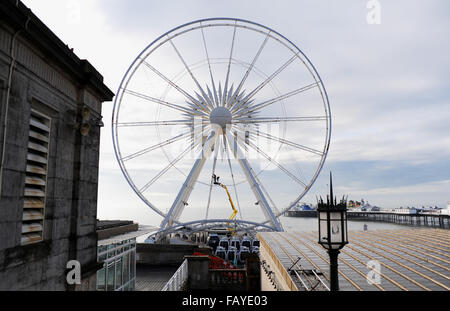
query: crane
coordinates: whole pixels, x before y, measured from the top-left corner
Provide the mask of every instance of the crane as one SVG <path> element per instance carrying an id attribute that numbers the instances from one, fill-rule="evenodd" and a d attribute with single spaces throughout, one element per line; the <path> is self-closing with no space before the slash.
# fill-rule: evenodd
<path id="1" fill-rule="evenodd" d="M 231 216 L 230 215 L 229 220 L 233 220 L 238 212 L 238 210 L 236 209 L 231 197 L 231 196 L 226 186 L 223 184 L 219 182 L 220 177 L 219 177 L 214 174 L 213 173 L 212 179 L 213 177 L 213 182 L 214 184 L 219 186 L 226 190 L 227 196 L 228 194 L 229 201 L 233 210 L 233 212 Z M 230 231 L 233 229 L 229 228 Z"/>

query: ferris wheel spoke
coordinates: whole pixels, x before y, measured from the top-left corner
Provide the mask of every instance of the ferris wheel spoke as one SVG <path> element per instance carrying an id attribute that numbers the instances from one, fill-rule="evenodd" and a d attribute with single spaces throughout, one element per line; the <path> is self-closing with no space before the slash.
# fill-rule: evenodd
<path id="1" fill-rule="evenodd" d="M 208 198 L 206 213 L 206 218 L 204 219 L 208 219 L 209 217 L 209 210 L 211 201 L 211 197 L 214 180 L 213 176 L 215 175 L 216 165 L 217 165 L 218 151 L 218 140 L 216 140 L 214 150 L 214 156 L 212 172 Z"/>
<path id="2" fill-rule="evenodd" d="M 236 117 L 237 117 L 260 110 L 264 108 L 280 101 L 291 97 L 319 86 L 319 82 L 314 82 L 316 83 L 313 83 L 303 87 L 282 95 L 264 102 L 247 108 L 242 110 Z"/>
<path id="3" fill-rule="evenodd" d="M 161 171 L 153 178 L 143 187 L 139 190 L 142 194 L 144 192 L 160 178 L 166 173 L 182 159 L 187 153 L 195 148 L 195 146 L 190 146 L 184 150 L 181 154 L 172 161 Z"/>
<path id="4" fill-rule="evenodd" d="M 277 230 L 282 230 L 282 227 L 277 218 L 275 217 L 273 208 L 269 204 L 266 199 L 263 191 L 260 185 L 261 183 L 254 172 L 248 160 L 242 153 L 240 150 L 239 143 L 238 139 L 235 137 L 231 131 L 227 129 L 227 133 L 228 137 L 227 140 L 230 148 L 234 154 L 234 156 L 240 165 L 250 185 L 255 197 L 258 201 L 262 211 L 268 221 L 269 220 Z"/>
<path id="5" fill-rule="evenodd" d="M 263 82 L 257 87 L 247 95 L 243 102 L 247 103 L 260 91 L 268 84 L 286 68 L 298 57 L 299 53 L 297 53 L 292 57 L 279 68 L 270 76 Z M 239 111 L 239 108 L 238 110 L 235 111 Z"/>
<path id="6" fill-rule="evenodd" d="M 206 140 L 202 146 L 202 150 L 200 156 L 195 160 L 192 168 L 181 188 L 163 222 L 161 223 L 160 230 L 163 230 L 167 228 L 167 226 L 172 226 L 174 222 L 177 222 L 188 201 L 190 196 L 201 172 L 207 159 L 212 151 L 213 144 L 216 144 L 217 132 L 213 130 Z"/>
<path id="7" fill-rule="evenodd" d="M 171 138 L 162 142 L 152 146 L 139 151 L 125 157 L 121 158 L 122 161 L 125 162 L 133 159 L 160 148 L 171 144 L 181 140 L 187 138 L 191 135 L 191 131 L 189 131 Z"/>
<path id="8" fill-rule="evenodd" d="M 268 155 L 262 150 L 253 143 L 250 140 L 249 143 L 250 147 L 256 151 L 257 153 L 261 155 L 268 160 L 268 161 L 276 166 L 288 176 L 296 182 L 302 186 L 306 188 L 308 186 L 307 185 L 282 165 L 274 159 Z"/>
<path id="9" fill-rule="evenodd" d="M 255 144 L 248 140 L 248 145 L 258 153 L 268 160 L 268 161 L 276 166 L 296 182 L 306 188 L 307 186 L 306 184 L 282 165 L 281 164 L 271 157 Z M 242 138 L 241 140 L 237 140 L 241 145 L 242 146 L 244 140 Z"/>
<path id="10" fill-rule="evenodd" d="M 160 126 L 187 125 L 192 125 L 194 124 L 194 120 L 170 120 L 166 121 L 162 121 L 142 122 L 122 122 L 113 124 L 119 127 L 147 127 L 156 126 Z"/>
<path id="11" fill-rule="evenodd" d="M 233 99 L 231 103 L 228 103 L 227 107 L 233 109 L 230 111 L 234 111 L 234 110 L 239 108 L 241 106 L 236 104 L 238 106 L 234 107 L 237 97 L 239 96 L 242 89 L 249 75 L 253 69 L 267 42 L 270 36 L 271 31 L 269 31 L 253 60 L 251 64 L 243 78 L 240 83 L 236 91 Z"/>
<path id="12" fill-rule="evenodd" d="M 139 98 L 155 103 L 186 113 L 192 116 L 201 116 L 208 117 L 205 113 L 186 108 L 182 106 L 165 101 L 146 95 L 133 91 L 124 89 L 124 93 L 126 93 Z"/>
<path id="13" fill-rule="evenodd" d="M 209 87 L 210 86 L 206 86 L 207 91 L 211 101 L 215 107 L 218 107 L 218 96 L 214 81 L 212 80 L 213 88 L 212 92 Z M 212 78 L 213 80 L 213 77 L 211 77 Z"/>
<path id="14" fill-rule="evenodd" d="M 208 112 L 207 108 L 199 103 L 187 92 L 171 80 L 164 75 L 154 67 L 144 60 L 143 59 L 143 64 L 152 71 L 156 74 L 162 79 L 169 84 L 178 91 L 199 108 L 205 112 Z"/>
<path id="15" fill-rule="evenodd" d="M 207 96 L 205 92 L 194 75 L 184 59 L 175 45 L 172 40 L 173 39 L 169 39 L 169 41 L 174 49 L 176 53 L 180 59 L 196 85 L 202 94 L 202 95 L 206 100 L 207 98 Z M 211 110 L 215 108 L 207 101 L 206 103 L 209 107 Z"/>
<path id="16" fill-rule="evenodd" d="M 270 123 L 291 122 L 313 121 L 323 121 L 328 119 L 328 117 L 326 116 L 315 116 L 313 117 L 275 117 L 269 118 L 271 117 L 252 118 L 244 117 L 235 119 L 233 122 L 235 124 L 251 124 Z"/>
<path id="17" fill-rule="evenodd" d="M 227 153 L 227 157 L 230 173 L 232 180 L 234 190 L 237 204 L 239 213 L 241 219 L 243 219 L 242 216 L 239 200 L 237 190 L 236 184 L 232 167 L 231 160 L 228 148 L 226 148 L 227 144 L 226 137 L 225 135 L 223 136 L 224 150 L 225 148 Z"/>
<path id="18" fill-rule="evenodd" d="M 235 40 L 236 36 L 237 26 L 237 21 L 235 21 L 235 23 L 232 40 L 230 53 L 228 61 L 227 73 L 226 76 L 223 94 L 223 97 L 221 98 L 222 102 L 222 106 L 226 106 L 225 105 L 227 101 L 227 93 L 229 80 L 231 65 L 232 58 L 234 51 Z"/>
<path id="19" fill-rule="evenodd" d="M 204 134 L 206 133 L 213 130 L 210 124 L 200 123 L 195 123 L 194 121 L 194 125 L 190 127 L 191 133 L 190 131 L 191 135 L 190 139 L 193 140 L 200 138 L 204 139 L 202 140 L 204 141 L 208 136 Z"/>
<path id="20" fill-rule="evenodd" d="M 272 199 L 270 195 L 264 186 L 261 182 L 257 175 L 255 175 L 256 180 L 257 179 L 260 186 L 265 195 L 269 200 L 273 209 L 276 213 L 277 216 L 279 213 L 279 211 L 276 205 Z M 242 141 L 238 141 L 238 143 L 241 147 L 242 149 L 243 145 L 244 145 Z"/>
<path id="21" fill-rule="evenodd" d="M 307 147 L 282 138 L 276 137 L 267 133 L 261 132 L 263 131 L 253 132 L 255 131 L 250 131 L 250 133 L 254 134 L 254 135 L 263 137 L 269 140 L 276 141 L 282 144 L 283 144 L 302 150 L 315 154 L 319 156 L 323 156 L 324 152 L 317 150 L 313 148 Z"/>
<path id="22" fill-rule="evenodd" d="M 201 26 L 201 30 L 203 42 L 207 59 L 210 76 L 213 90 L 214 94 L 214 98 L 213 99 L 210 89 L 209 91 L 209 87 L 207 87 L 209 95 L 210 95 L 212 103 L 214 103 L 214 105 L 212 106 L 218 107 L 219 102 L 218 100 L 216 88 L 214 79 L 212 71 L 210 59 L 207 45 L 204 32 L 204 28 L 202 27 Z M 199 24 L 202 25 L 202 23 Z"/>

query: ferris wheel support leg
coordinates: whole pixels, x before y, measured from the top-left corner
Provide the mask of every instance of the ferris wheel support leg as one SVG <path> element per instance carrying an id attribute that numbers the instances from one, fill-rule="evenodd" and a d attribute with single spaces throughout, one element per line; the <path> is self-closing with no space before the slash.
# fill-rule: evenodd
<path id="1" fill-rule="evenodd" d="M 217 135 L 217 130 L 213 130 L 204 145 L 201 153 L 199 157 L 195 162 L 188 176 L 180 190 L 168 213 L 162 222 L 160 228 L 158 232 L 159 233 L 173 226 L 175 222 L 177 222 L 180 216 L 186 205 L 194 186 L 205 163 L 207 159 L 211 153 L 216 141 Z"/>
<path id="2" fill-rule="evenodd" d="M 237 161 L 238 161 L 255 196 L 258 201 L 258 205 L 261 207 L 262 211 L 266 218 L 272 225 L 277 231 L 284 231 L 282 226 L 273 212 L 268 202 L 265 197 L 257 178 L 251 166 L 246 158 L 242 154 L 233 136 L 227 133 L 227 140 L 231 150 Z"/>

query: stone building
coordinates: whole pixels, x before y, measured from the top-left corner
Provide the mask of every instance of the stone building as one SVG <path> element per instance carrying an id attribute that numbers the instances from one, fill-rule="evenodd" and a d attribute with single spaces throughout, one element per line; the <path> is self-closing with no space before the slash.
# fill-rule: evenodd
<path id="1" fill-rule="evenodd" d="M 1 0 L 0 6 L 0 290 L 96 290 L 96 273 L 98 269 L 96 225 L 100 128 L 103 124 L 101 114 L 102 102 L 111 101 L 114 95 L 103 83 L 103 78 L 88 61 L 80 59 L 59 39 L 25 6 L 19 0 Z M 67 262 L 77 260 L 81 265 L 81 285 L 69 285 L 66 280 Z"/>

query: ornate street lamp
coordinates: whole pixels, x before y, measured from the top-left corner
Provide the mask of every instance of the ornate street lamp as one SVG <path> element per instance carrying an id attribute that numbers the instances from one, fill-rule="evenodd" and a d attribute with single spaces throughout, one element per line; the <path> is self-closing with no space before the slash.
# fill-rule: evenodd
<path id="1" fill-rule="evenodd" d="M 339 204 L 337 204 L 337 200 L 333 197 L 332 176 L 330 171 L 330 195 L 326 197 L 328 202 L 324 203 L 322 197 L 318 202 L 318 207 L 317 211 L 319 226 L 319 242 L 328 252 L 330 259 L 330 291 L 339 291 L 338 268 L 338 256 L 340 252 L 339 250 L 343 248 L 348 243 L 347 232 L 347 201 L 344 196 Z"/>

